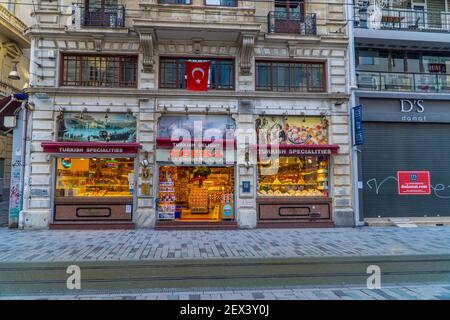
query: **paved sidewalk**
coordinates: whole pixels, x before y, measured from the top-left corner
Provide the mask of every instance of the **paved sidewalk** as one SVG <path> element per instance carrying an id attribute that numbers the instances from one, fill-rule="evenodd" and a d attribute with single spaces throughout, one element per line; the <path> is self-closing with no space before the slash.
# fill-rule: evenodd
<path id="1" fill-rule="evenodd" d="M 450 227 L 442 227 L 405 228 L 387 227 L 339 228 L 323 229 L 262 229 L 219 231 L 157 231 L 149 229 L 102 231 L 104 230 L 90 231 L 43 230 L 35 231 L 13 230 L 0 227 L 0 262 L 41 261 L 89 261 L 112 260 L 151 260 L 174 259 L 251 258 L 325 257 L 332 256 L 406 255 L 429 254 L 450 254 Z"/>
<path id="2" fill-rule="evenodd" d="M 369 289 L 361 287 L 301 287 L 279 288 L 232 289 L 226 290 L 222 289 L 198 290 L 176 290 L 152 291 L 137 293 L 101 294 L 90 294 L 78 295 L 74 294 L 64 295 L 24 295 L 0 297 L 0 300 L 25 299 L 28 300 L 49 299 L 54 300 L 103 300 L 450 300 L 450 284 L 439 285 L 433 284 L 427 285 L 387 286 L 380 289 Z"/>

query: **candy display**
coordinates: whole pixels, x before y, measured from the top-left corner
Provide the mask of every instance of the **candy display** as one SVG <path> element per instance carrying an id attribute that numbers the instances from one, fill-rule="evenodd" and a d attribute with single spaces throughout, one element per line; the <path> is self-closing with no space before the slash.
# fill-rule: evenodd
<path id="1" fill-rule="evenodd" d="M 280 157 L 278 164 L 278 173 L 275 175 L 259 175 L 258 188 L 258 195 L 263 196 L 305 197 L 328 197 L 328 158 L 323 156 L 304 156 L 302 157 Z M 263 166 L 260 162 L 259 166 L 260 170 Z"/>
<path id="2" fill-rule="evenodd" d="M 134 189 L 134 164 L 133 159 L 129 158 L 57 158 L 56 193 L 56 197 L 132 197 Z"/>
<path id="3" fill-rule="evenodd" d="M 176 217 L 182 220 L 203 220 L 220 221 L 221 217 L 228 220 L 233 219 L 234 193 L 234 167 L 186 167 L 164 166 L 160 167 L 159 184 L 159 197 L 160 205 L 164 206 L 164 210 L 170 211 L 173 204 Z M 223 216 L 223 209 L 226 204 L 227 216 Z"/>

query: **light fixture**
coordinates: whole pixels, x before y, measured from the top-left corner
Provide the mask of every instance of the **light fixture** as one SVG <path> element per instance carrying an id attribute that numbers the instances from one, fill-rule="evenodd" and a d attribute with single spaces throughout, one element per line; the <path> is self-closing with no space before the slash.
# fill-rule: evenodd
<path id="1" fill-rule="evenodd" d="M 17 65 L 18 64 L 14 63 L 12 69 L 12 70 L 8 75 L 8 79 L 13 80 L 19 80 L 21 79 L 17 71 Z"/>
<path id="2" fill-rule="evenodd" d="M 27 110 L 32 112 L 33 111 L 35 110 L 35 103 L 31 101 L 27 103 L 26 106 Z"/>
<path id="3" fill-rule="evenodd" d="M 340 99 L 336 101 L 335 101 L 334 105 L 337 106 L 342 106 L 344 102 L 344 101 Z"/>
<path id="4" fill-rule="evenodd" d="M 149 178 L 150 174 L 150 172 L 149 167 L 150 163 L 148 159 L 149 154 L 148 151 L 145 151 L 144 153 L 144 157 L 141 161 L 140 163 L 142 167 L 142 177 L 146 179 Z"/>

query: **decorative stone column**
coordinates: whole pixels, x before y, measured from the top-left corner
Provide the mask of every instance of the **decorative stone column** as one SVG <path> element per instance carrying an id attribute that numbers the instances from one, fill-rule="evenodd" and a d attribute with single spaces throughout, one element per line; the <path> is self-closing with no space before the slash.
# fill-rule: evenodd
<path id="1" fill-rule="evenodd" d="M 155 191 L 153 183 L 154 179 L 155 159 L 154 155 L 155 145 L 155 135 L 156 121 L 154 112 L 155 106 L 155 99 L 140 99 L 140 109 L 138 127 L 138 138 L 141 148 L 138 158 L 138 166 L 136 170 L 138 171 L 138 186 L 137 190 L 138 194 L 137 207 L 135 221 L 136 227 L 141 228 L 150 228 L 154 227 L 156 219 L 155 202 Z"/>
<path id="2" fill-rule="evenodd" d="M 256 137 L 252 136 L 254 141 L 250 143 L 248 150 L 242 150 L 241 146 L 237 145 L 237 173 L 236 177 L 237 181 L 236 196 L 236 205 L 237 221 L 240 228 L 255 228 L 257 224 L 256 199 L 256 189 L 257 185 L 256 178 L 256 157 L 252 157 L 251 143 L 256 142 Z M 232 115 L 236 122 L 236 128 L 238 132 L 248 133 L 250 135 L 254 132 L 254 128 L 253 101 L 241 101 L 239 107 L 239 114 Z M 249 192 L 244 192 L 243 187 L 244 183 L 250 183 L 250 188 Z M 244 151 L 244 163 L 239 161 L 239 154 Z M 248 159 L 245 159 L 245 155 L 246 151 L 248 155 Z"/>

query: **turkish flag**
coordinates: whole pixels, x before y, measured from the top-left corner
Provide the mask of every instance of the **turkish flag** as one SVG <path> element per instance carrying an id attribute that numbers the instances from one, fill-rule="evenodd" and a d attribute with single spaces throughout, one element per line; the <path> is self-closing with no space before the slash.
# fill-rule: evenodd
<path id="1" fill-rule="evenodd" d="M 198 91 L 207 91 L 208 83 L 208 78 L 210 63 L 210 61 L 206 62 L 198 62 L 186 61 L 186 70 L 187 90 Z"/>

